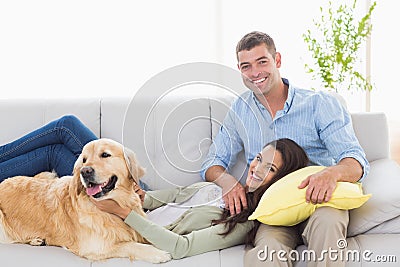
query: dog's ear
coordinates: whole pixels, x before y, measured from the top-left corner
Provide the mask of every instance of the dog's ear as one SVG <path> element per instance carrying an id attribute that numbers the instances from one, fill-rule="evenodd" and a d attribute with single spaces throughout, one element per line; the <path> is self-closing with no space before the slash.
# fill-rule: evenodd
<path id="1" fill-rule="evenodd" d="M 80 171 L 82 167 L 82 161 L 83 163 L 82 155 L 83 154 L 81 154 L 76 161 L 74 165 L 73 171 L 73 175 L 72 190 L 75 192 L 70 192 L 78 195 L 83 191 L 85 190 L 85 189 L 80 179 Z"/>
<path id="2" fill-rule="evenodd" d="M 137 184 L 139 183 L 139 179 L 144 176 L 145 172 L 145 168 L 141 167 L 137 160 L 134 152 L 128 148 L 124 147 L 124 155 L 127 166 L 131 176 L 133 179 Z"/>

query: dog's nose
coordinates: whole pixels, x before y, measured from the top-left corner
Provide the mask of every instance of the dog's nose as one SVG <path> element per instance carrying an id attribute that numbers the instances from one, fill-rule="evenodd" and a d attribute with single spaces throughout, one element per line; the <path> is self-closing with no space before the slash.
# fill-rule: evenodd
<path id="1" fill-rule="evenodd" d="M 80 171 L 83 178 L 88 179 L 94 176 L 95 171 L 93 171 L 95 170 L 91 167 L 86 166 L 82 168 L 81 171 Z"/>

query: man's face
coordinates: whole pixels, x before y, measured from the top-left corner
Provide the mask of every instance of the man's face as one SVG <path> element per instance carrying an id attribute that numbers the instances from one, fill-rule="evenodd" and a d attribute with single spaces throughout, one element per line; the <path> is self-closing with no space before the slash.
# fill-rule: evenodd
<path id="1" fill-rule="evenodd" d="M 256 94 L 260 94 L 267 95 L 274 86 L 274 85 L 278 83 L 280 79 L 279 68 L 281 63 L 280 58 L 280 54 L 277 52 L 274 59 L 268 50 L 265 44 L 261 44 L 249 50 L 245 50 L 238 52 L 238 67 L 242 74 L 242 77 L 245 85 Z"/>

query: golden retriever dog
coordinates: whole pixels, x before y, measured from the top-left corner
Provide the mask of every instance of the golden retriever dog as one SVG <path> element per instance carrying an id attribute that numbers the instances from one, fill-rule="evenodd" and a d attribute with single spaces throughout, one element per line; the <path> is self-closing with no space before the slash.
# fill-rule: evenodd
<path id="1" fill-rule="evenodd" d="M 0 243 L 23 243 L 33 245 L 40 245 L 61 246 L 80 256 L 94 261 L 117 257 L 127 257 L 133 260 L 142 260 L 154 263 L 164 262 L 171 259 L 170 254 L 156 248 L 150 244 L 133 229 L 116 216 L 101 211 L 90 201 L 91 197 L 97 200 L 112 199 L 122 206 L 127 207 L 144 216 L 139 196 L 134 191 L 134 186 L 144 174 L 144 170 L 138 163 L 133 152 L 114 141 L 109 139 L 99 139 L 85 145 L 81 154 L 75 164 L 72 176 L 57 178 L 55 174 L 47 172 L 38 174 L 34 177 L 19 176 L 7 179 L 0 184 Z"/>

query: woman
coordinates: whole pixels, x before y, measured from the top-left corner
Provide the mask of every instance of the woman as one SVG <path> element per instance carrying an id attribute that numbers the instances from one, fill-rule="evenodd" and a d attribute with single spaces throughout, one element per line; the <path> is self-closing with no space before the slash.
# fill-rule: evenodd
<path id="1" fill-rule="evenodd" d="M 10 143 L 0 146 L 0 182 L 7 178 L 19 175 L 32 176 L 43 171 L 55 171 L 60 177 L 66 175 L 71 175 L 75 161 L 81 152 L 84 145 L 90 141 L 97 139 L 94 133 L 89 129 L 77 118 L 71 115 L 66 115 Z"/>
<path id="2" fill-rule="evenodd" d="M 163 250 L 170 252 L 173 258 L 177 259 L 206 252 L 225 248 L 244 243 L 254 245 L 254 238 L 259 225 L 259 221 L 247 221 L 248 216 L 255 210 L 262 195 L 269 186 L 289 173 L 308 165 L 308 157 L 302 148 L 290 139 L 280 139 L 267 144 L 250 164 L 246 184 L 246 195 L 249 208 L 231 217 L 229 210 L 224 210 L 219 206 L 222 199 L 221 189 L 213 183 L 203 182 L 183 188 L 143 192 L 140 188 L 136 188 L 137 192 L 144 197 L 143 207 L 152 211 L 148 215 L 148 219 L 144 218 L 128 209 L 122 208 L 114 200 L 92 201 L 102 210 L 117 215 L 155 246 Z M 219 197 L 209 198 L 210 195 Z"/>

